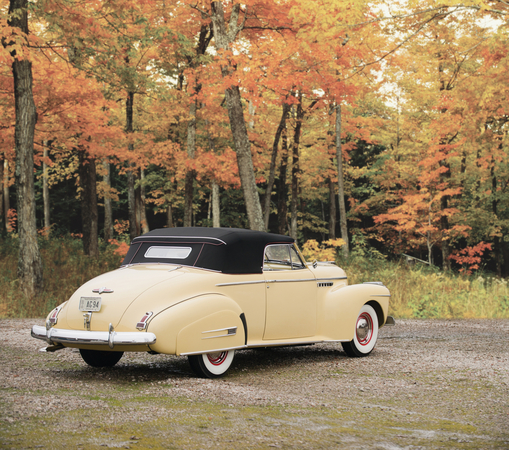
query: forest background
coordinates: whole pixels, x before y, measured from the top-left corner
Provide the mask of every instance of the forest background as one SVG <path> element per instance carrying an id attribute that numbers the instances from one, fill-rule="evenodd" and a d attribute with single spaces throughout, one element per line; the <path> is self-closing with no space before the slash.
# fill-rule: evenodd
<path id="1" fill-rule="evenodd" d="M 331 257 L 326 245 L 342 248 L 337 257 L 354 278 L 369 277 L 393 281 L 393 307 L 401 316 L 508 317 L 509 293 L 505 277 L 509 276 L 508 101 L 508 34 L 509 2 L 502 0 L 435 1 L 295 0 L 230 2 L 134 0 L 11 0 L 0 5 L 0 231 L 2 303 L 5 314 L 42 314 L 61 301 L 82 279 L 116 266 L 130 239 L 150 229 L 167 226 L 224 226 L 264 230 L 294 236 L 310 257 Z M 417 269 L 398 263 L 402 255 L 419 265 Z"/>

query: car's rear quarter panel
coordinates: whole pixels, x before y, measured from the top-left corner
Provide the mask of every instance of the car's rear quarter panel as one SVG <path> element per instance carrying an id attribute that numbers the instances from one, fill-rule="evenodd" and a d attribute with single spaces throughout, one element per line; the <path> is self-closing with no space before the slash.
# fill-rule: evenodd
<path id="1" fill-rule="evenodd" d="M 227 348 L 237 348 L 245 345 L 245 335 L 244 328 L 241 318 L 242 310 L 231 298 L 217 294 L 206 294 L 189 299 L 166 309 L 155 316 L 150 322 L 147 330 L 157 335 L 157 342 L 150 346 L 152 350 L 162 353 L 175 354 L 203 352 Z M 237 333 L 229 335 L 221 332 L 211 333 L 215 330 L 221 330 L 235 328 Z"/>

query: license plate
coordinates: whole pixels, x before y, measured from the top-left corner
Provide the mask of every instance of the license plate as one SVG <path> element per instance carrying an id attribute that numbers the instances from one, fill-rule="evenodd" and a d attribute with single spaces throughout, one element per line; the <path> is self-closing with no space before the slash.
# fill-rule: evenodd
<path id="1" fill-rule="evenodd" d="M 101 297 L 81 297 L 80 299 L 79 306 L 79 310 L 82 311 L 100 311 L 101 307 Z"/>

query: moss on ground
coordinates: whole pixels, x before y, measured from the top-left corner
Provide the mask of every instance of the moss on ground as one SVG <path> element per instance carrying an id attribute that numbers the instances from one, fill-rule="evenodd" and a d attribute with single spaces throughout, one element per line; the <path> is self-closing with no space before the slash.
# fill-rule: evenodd
<path id="1" fill-rule="evenodd" d="M 326 407 L 250 406 L 231 407 L 220 402 L 190 400 L 183 397 L 140 395 L 134 386 L 124 403 L 115 399 L 120 393 L 115 386 L 95 397 L 108 403 L 109 407 L 104 409 L 83 408 L 41 416 L 36 416 L 5 424 L 0 431 L 0 447 L 5 448 L 75 448 L 98 449 L 102 448 L 169 449 L 201 449 L 210 447 L 262 449 L 271 448 L 332 448 L 340 446 L 356 446 L 362 442 L 371 448 L 404 447 L 435 447 L 456 449 L 503 448 L 508 442 L 486 439 L 475 426 L 464 422 L 442 419 L 425 409 L 421 412 L 416 408 L 407 413 L 391 404 L 368 406 L 361 401 L 350 401 L 339 409 Z M 137 408 L 146 409 L 146 415 L 131 417 L 130 411 Z M 127 393 L 122 387 L 122 398 Z"/>

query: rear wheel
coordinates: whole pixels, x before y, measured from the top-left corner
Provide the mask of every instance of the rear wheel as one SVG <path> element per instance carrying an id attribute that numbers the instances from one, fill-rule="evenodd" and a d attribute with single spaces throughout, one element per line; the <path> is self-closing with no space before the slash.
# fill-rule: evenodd
<path id="1" fill-rule="evenodd" d="M 81 356 L 85 362 L 89 365 L 93 367 L 112 367 L 120 360 L 123 355 L 123 352 L 109 351 L 101 351 L 95 350 L 79 349 Z"/>
<path id="2" fill-rule="evenodd" d="M 211 378 L 217 378 L 226 374 L 232 363 L 234 356 L 234 350 L 224 351 L 204 354 L 196 355 L 189 355 L 188 358 L 190 365 L 195 374 L 200 377 Z"/>
<path id="3" fill-rule="evenodd" d="M 343 348 L 347 355 L 353 357 L 363 357 L 369 355 L 374 348 L 377 340 L 379 327 L 378 322 L 378 318 L 374 308 L 367 304 L 361 308 L 361 309 L 357 319 L 354 337 L 352 341 L 342 343 Z"/>

